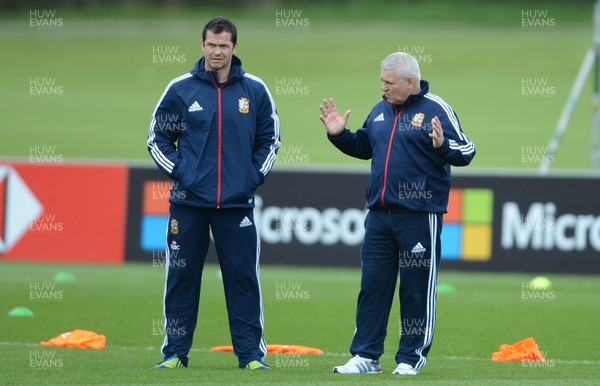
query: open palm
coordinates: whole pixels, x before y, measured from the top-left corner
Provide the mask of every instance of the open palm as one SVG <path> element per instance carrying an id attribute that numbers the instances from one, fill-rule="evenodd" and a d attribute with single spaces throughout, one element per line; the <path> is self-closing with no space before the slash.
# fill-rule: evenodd
<path id="1" fill-rule="evenodd" d="M 329 135 L 335 136 L 339 134 L 343 131 L 347 124 L 349 115 L 351 112 L 351 110 L 347 110 L 342 117 L 338 112 L 333 98 L 330 98 L 328 102 L 327 99 L 323 99 L 323 103 L 320 107 L 321 114 L 320 119 L 324 125 Z"/>

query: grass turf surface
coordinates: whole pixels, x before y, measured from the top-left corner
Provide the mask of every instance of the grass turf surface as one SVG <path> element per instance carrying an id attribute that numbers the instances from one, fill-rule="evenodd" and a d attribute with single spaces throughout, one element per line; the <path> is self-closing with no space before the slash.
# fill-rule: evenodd
<path id="1" fill-rule="evenodd" d="M 160 359 L 159 348 L 162 342 L 162 298 L 164 269 L 141 263 L 129 263 L 122 266 L 40 264 L 4 262 L 0 265 L 0 289 L 2 294 L 0 356 L 3 366 L 2 384 L 175 384 L 179 383 L 252 384 L 363 384 L 367 381 L 385 385 L 401 381 L 390 373 L 396 365 L 393 358 L 399 336 L 399 308 L 396 300 L 390 319 L 385 353 L 381 360 L 385 372 L 380 375 L 345 376 L 331 373 L 332 367 L 349 360 L 348 348 L 354 328 L 354 316 L 360 276 L 359 269 L 263 267 L 261 271 L 267 343 L 299 344 L 322 348 L 325 353 L 320 356 L 269 355 L 267 361 L 274 371 L 257 373 L 237 369 L 234 354 L 209 352 L 210 347 L 230 344 L 223 292 L 217 266 L 208 264 L 205 268 L 198 326 L 188 368 L 181 370 L 156 370 L 152 368 Z M 553 285 L 548 299 L 532 299 L 522 294 L 522 287 L 531 279 L 531 275 L 442 272 L 438 283 L 451 284 L 456 288 L 453 293 L 439 293 L 436 334 L 427 365 L 418 377 L 409 379 L 412 383 L 477 384 L 583 384 L 596 382 L 600 360 L 597 351 L 600 341 L 594 322 L 600 319 L 600 309 L 596 300 L 600 285 L 596 277 L 549 275 Z M 100 351 L 42 347 L 37 343 L 77 328 L 89 329 L 107 335 L 107 347 Z M 533 335 L 547 359 L 546 363 L 492 363 L 490 357 L 504 343 L 512 343 Z M 61 299 L 53 300 L 32 298 L 29 290 L 37 285 L 52 289 Z M 15 306 L 26 306 L 34 312 L 34 317 L 9 317 L 8 312 Z M 60 271 L 71 271 L 77 279 L 73 282 L 55 282 L 54 275 Z"/>
<path id="2" fill-rule="evenodd" d="M 431 82 L 431 91 L 441 96 L 454 107 L 467 134 L 477 146 L 478 154 L 471 167 L 536 169 L 552 134 L 585 52 L 592 44 L 591 9 L 589 18 L 579 22 L 567 16 L 567 8 L 550 5 L 545 9 L 556 22 L 553 28 L 522 29 L 522 5 L 501 3 L 503 22 L 455 21 L 451 12 L 446 20 L 424 21 L 407 17 L 410 6 L 388 4 L 386 14 L 403 15 L 400 21 L 392 17 L 358 20 L 355 11 L 349 19 L 344 17 L 344 8 L 335 17 L 327 7 L 298 9 L 308 20 L 308 26 L 296 28 L 277 28 L 274 10 L 253 18 L 240 13 L 232 14 L 239 28 L 239 54 L 247 71 L 261 77 L 269 87 L 276 102 L 281 120 L 282 147 L 276 167 L 297 163 L 307 166 L 318 164 L 368 165 L 363 161 L 352 159 L 333 149 L 326 139 L 317 108 L 324 97 L 335 97 L 340 110 L 353 109 L 348 127 L 354 130 L 361 126 L 371 108 L 380 99 L 379 63 L 388 53 L 401 49 L 421 57 L 422 76 Z M 64 25 L 54 30 L 30 28 L 27 12 L 0 25 L 0 40 L 5 68 L 10 70 L 0 90 L 0 97 L 7 102 L 0 106 L 3 123 L 3 139 L 0 143 L 0 155 L 28 159 L 34 146 L 47 147 L 46 153 L 62 156 L 65 161 L 76 158 L 139 160 L 150 162 L 145 143 L 151 114 L 168 81 L 189 71 L 201 53 L 198 46 L 202 24 L 218 11 L 211 9 L 191 11 L 184 17 L 126 19 L 109 17 L 88 19 L 58 10 L 57 17 L 64 16 Z M 588 83 L 552 168 L 587 169 L 589 164 L 591 82 Z M 31 94 L 30 84 L 33 78 L 52 82 L 63 90 L 61 94 L 52 96 Z M 162 63 L 153 56 L 155 49 L 176 53 L 171 56 L 185 63 Z M 495 9 L 481 4 L 475 9 L 482 15 Z M 523 91 L 523 82 L 535 82 L 531 92 Z M 534 157 L 528 158 L 524 149 L 534 149 Z M 285 84 L 298 86 L 294 93 Z"/>
<path id="3" fill-rule="evenodd" d="M 348 360 L 360 274 L 358 269 L 327 269 L 262 267 L 267 342 L 272 343 L 303 344 L 326 350 L 323 356 L 292 357 L 269 355 L 268 362 L 275 371 L 265 374 L 237 370 L 234 354 L 210 353 L 209 347 L 230 343 L 222 288 L 215 266 L 206 266 L 198 327 L 188 370 L 158 372 L 151 367 L 160 360 L 164 270 L 144 264 L 112 266 L 0 263 L 0 268 L 0 358 L 3 364 L 1 384 L 132 384 L 205 383 L 228 384 L 348 384 L 412 382 L 422 384 L 596 384 L 600 339 L 595 333 L 600 314 L 597 298 L 600 285 L 595 277 L 551 276 L 555 298 L 547 300 L 522 299 L 522 286 L 531 275 L 458 273 L 441 271 L 440 282 L 454 284 L 455 293 L 439 294 L 436 336 L 427 366 L 417 378 L 401 379 L 391 376 L 399 333 L 398 304 L 392 310 L 381 376 L 343 376 L 331 373 L 331 368 Z M 358 128 L 379 96 L 378 65 L 387 53 L 402 48 L 421 50 L 428 62 L 422 64 L 423 77 L 431 81 L 431 91 L 444 97 L 456 110 L 466 131 L 479 150 L 472 167 L 536 169 L 538 162 L 523 162 L 523 147 L 547 145 L 586 49 L 591 46 L 591 8 L 585 19 L 566 14 L 585 6 L 543 5 L 556 20 L 555 29 L 521 29 L 521 9 L 542 6 L 500 3 L 458 7 L 448 1 L 444 9 L 428 2 L 412 7 L 406 4 L 389 5 L 383 17 L 372 7 L 344 14 L 346 7 L 302 8 L 303 16 L 310 18 L 308 28 L 276 29 L 272 10 L 254 17 L 246 11 L 231 14 L 240 31 L 240 55 L 247 71 L 261 77 L 273 92 L 282 122 L 282 155 L 299 154 L 304 167 L 319 164 L 366 164 L 337 153 L 325 139 L 318 117 L 318 105 L 323 97 L 335 97 L 340 109 L 353 108 L 349 128 Z M 29 29 L 28 11 L 0 23 L 0 42 L 6 75 L 0 90 L 3 140 L 0 144 L 0 156 L 29 159 L 31 146 L 50 146 L 67 161 L 74 158 L 149 160 L 144 144 L 151 113 L 168 80 L 188 71 L 200 54 L 198 43 L 202 23 L 216 14 L 230 15 L 226 10 L 203 10 L 138 18 L 138 12 L 79 15 L 58 10 L 58 17 L 64 17 L 64 27 L 56 30 Z M 590 118 L 588 82 L 553 167 L 587 169 Z M 37 343 L 78 327 L 94 330 L 108 336 L 108 346 L 102 351 L 43 348 Z M 547 364 L 491 363 L 490 356 L 503 343 L 512 343 L 533 335 L 548 359 Z M 31 78 L 51 79 L 65 91 L 60 97 L 29 95 Z M 188 59 L 182 64 L 154 64 L 154 46 L 175 48 Z M 30 285 L 46 282 L 64 295 L 61 300 L 30 300 Z M 522 79 L 545 80 L 555 93 L 523 95 Z M 288 301 L 277 298 L 277 286 L 300 286 L 309 298 Z M 297 95 L 277 91 L 277 81 L 298 82 L 307 92 Z M 11 318 L 6 315 L 14 306 L 27 306 L 35 312 L 34 318 Z M 53 275 L 60 270 L 72 271 L 78 279 L 72 283 L 54 283 Z M 429 16 L 428 6 L 438 13 L 427 19 L 402 16 L 417 8 Z M 35 366 L 35 357 L 54 358 L 54 366 Z M 294 162 L 281 156 L 275 167 Z M 485 23 L 491 12 L 496 22 Z"/>

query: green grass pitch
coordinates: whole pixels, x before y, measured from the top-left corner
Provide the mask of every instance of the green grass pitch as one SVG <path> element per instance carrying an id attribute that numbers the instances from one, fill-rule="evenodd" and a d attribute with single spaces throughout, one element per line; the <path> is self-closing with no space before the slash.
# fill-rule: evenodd
<path id="1" fill-rule="evenodd" d="M 334 97 L 341 109 L 352 109 L 349 127 L 357 129 L 380 96 L 378 66 L 387 53 L 406 47 L 423 53 L 422 76 L 431 82 L 431 89 L 455 107 L 465 131 L 479 149 L 471 168 L 536 169 L 540 163 L 523 161 L 523 148 L 547 146 L 584 54 L 592 44 L 591 5 L 502 2 L 462 2 L 392 2 L 385 3 L 385 13 L 372 6 L 289 6 L 310 20 L 305 28 L 277 29 L 274 10 L 232 12 L 220 8 L 177 12 L 153 12 L 140 18 L 136 10 L 103 12 L 100 16 L 57 10 L 57 17 L 64 17 L 64 26 L 54 30 L 30 29 L 28 12 L 0 16 L 0 42 L 3 63 L 0 158 L 29 159 L 32 147 L 44 147 L 67 161 L 79 159 L 150 161 L 145 145 L 150 116 L 168 81 L 188 71 L 200 54 L 198 46 L 203 21 L 221 13 L 232 18 L 240 29 L 240 56 L 247 71 L 261 77 L 274 95 L 281 120 L 282 150 L 275 169 L 302 161 L 302 165 L 367 165 L 338 153 L 326 140 L 318 117 L 321 98 Z M 552 275 L 551 299 L 528 299 L 522 288 L 534 275 L 462 273 L 441 270 L 439 283 L 453 284 L 455 292 L 438 294 L 437 331 L 427 365 L 419 376 L 408 380 L 391 376 L 399 333 L 399 307 L 396 300 L 390 320 L 381 376 L 343 376 L 331 373 L 332 367 L 348 360 L 360 277 L 358 256 L 347 257 L 356 260 L 356 269 L 261 267 L 267 343 L 300 344 L 322 348 L 325 355 L 300 357 L 270 355 L 267 361 L 274 371 L 257 374 L 237 369 L 234 354 L 209 352 L 211 346 L 230 344 L 223 292 L 216 265 L 205 268 L 199 322 L 188 370 L 162 371 L 151 369 L 160 359 L 164 269 L 141 263 L 118 266 L 73 265 L 0 262 L 0 384 L 367 384 L 515 384 L 597 384 L 600 338 L 597 333 L 599 283 L 596 277 Z M 553 166 L 558 169 L 587 169 L 589 162 L 591 85 L 588 81 Z M 504 343 L 512 343 L 533 335 L 549 362 L 545 363 L 492 363 L 490 355 Z M 38 343 L 78 327 L 107 335 L 107 347 L 100 351 L 40 347 Z M 522 8 L 543 8 L 557 22 L 552 29 L 521 29 Z M 46 78 L 64 90 L 60 96 L 30 95 L 31 79 Z M 184 64 L 154 63 L 153 47 L 168 47 L 187 57 Z M 57 300 L 31 299 L 30 288 L 38 283 L 52 287 Z M 536 96 L 522 93 L 523 79 L 547 82 L 548 89 Z M 301 299 L 282 299 L 277 292 L 281 286 L 301 290 Z M 33 310 L 33 318 L 8 317 L 8 312 L 19 305 Z M 294 94 L 277 89 L 278 82 L 296 82 L 302 92 Z M 54 273 L 65 270 L 75 274 L 75 282 L 55 282 Z"/>
<path id="2" fill-rule="evenodd" d="M 267 362 L 274 370 L 266 374 L 239 370 L 234 354 L 209 352 L 210 347 L 230 344 L 222 285 L 216 265 L 207 265 L 204 272 L 198 326 L 188 368 L 179 370 L 156 370 L 152 368 L 160 359 L 159 349 L 163 340 L 161 322 L 164 269 L 150 264 L 132 263 L 119 266 L 36 264 L 4 262 L 0 264 L 0 292 L 2 296 L 0 352 L 3 384 L 187 384 L 202 383 L 225 384 L 366 384 L 395 384 L 401 379 L 390 374 L 395 366 L 393 357 L 399 337 L 399 308 L 396 300 L 390 319 L 385 353 L 381 360 L 384 372 L 380 375 L 345 376 L 331 373 L 332 367 L 349 359 L 348 348 L 354 328 L 354 315 L 360 275 L 358 268 L 311 268 L 263 267 L 261 271 L 267 343 L 300 344 L 321 348 L 325 354 L 316 356 L 296 356 L 269 354 Z M 436 335 L 427 366 L 411 383 L 424 384 L 591 384 L 597 381 L 600 338 L 595 332 L 600 313 L 596 300 L 600 285 L 595 277 L 551 275 L 552 287 L 546 296 L 533 298 L 522 292 L 532 275 L 460 273 L 441 271 L 439 283 L 454 285 L 455 292 L 439 294 Z M 547 359 L 546 363 L 494 363 L 489 359 L 502 343 L 512 343 L 533 335 Z M 77 328 L 89 329 L 107 335 L 107 346 L 101 351 L 42 347 L 39 342 Z M 34 317 L 7 317 L 8 310 L 17 306 L 26 306 L 34 312 Z M 55 282 L 54 275 L 60 271 L 69 271 L 76 277 L 74 282 Z M 45 299 L 30 294 L 30 287 L 35 286 L 50 288 Z M 291 291 L 287 295 L 277 291 Z"/>
<path id="3" fill-rule="evenodd" d="M 54 30 L 38 30 L 30 28 L 27 14 L 0 23 L 0 43 L 5 68 L 10 68 L 10 76 L 4 77 L 0 97 L 8 103 L 1 104 L 3 139 L 0 143 L 0 155 L 29 159 L 31 146 L 47 146 L 67 161 L 82 158 L 150 161 L 145 144 L 151 113 L 169 80 L 189 71 L 201 54 L 199 43 L 203 22 L 218 14 L 230 15 L 239 26 L 239 54 L 247 71 L 261 77 L 269 87 L 276 101 L 281 121 L 282 149 L 276 168 L 298 162 L 305 166 L 324 164 L 367 165 L 364 161 L 351 159 L 337 151 L 326 140 L 319 116 L 319 105 L 323 98 L 335 97 L 340 109 L 353 109 L 348 126 L 354 130 L 361 126 L 371 108 L 380 98 L 379 64 L 388 53 L 402 49 L 420 57 L 423 78 L 431 81 L 431 91 L 443 97 L 457 112 L 465 131 L 477 146 L 478 153 L 471 167 L 537 169 L 543 151 L 537 150 L 537 159 L 524 157 L 524 149 L 541 149 L 548 145 L 586 50 L 592 45 L 591 4 L 574 7 L 553 4 L 543 7 L 554 21 L 553 28 L 522 29 L 522 5 L 504 3 L 443 9 L 431 4 L 429 10 L 394 2 L 385 4 L 385 15 L 374 15 L 373 7 L 363 7 L 348 16 L 351 8 L 283 6 L 301 12 L 307 23 L 303 28 L 277 28 L 275 9 L 265 10 L 257 16 L 223 10 L 201 9 L 172 16 L 134 19 L 111 15 L 96 20 L 58 11 L 56 16 L 63 16 L 63 26 Z M 586 87 L 552 167 L 558 169 L 588 169 L 591 114 L 591 80 Z M 60 96 L 30 95 L 31 79 L 46 79 L 62 89 Z M 163 62 L 154 57 L 154 49 L 171 50 L 175 63 Z M 530 81 L 539 85 L 523 92 L 523 84 Z M 485 21 L 494 13 L 502 14 L 503 20 Z M 452 21 L 454 17 L 471 17 L 470 21 Z M 437 15 L 433 20 L 422 15 L 433 14 L 434 8 Z M 296 86 L 295 93 L 284 86 Z M 576 10 L 578 17 L 569 16 Z"/>

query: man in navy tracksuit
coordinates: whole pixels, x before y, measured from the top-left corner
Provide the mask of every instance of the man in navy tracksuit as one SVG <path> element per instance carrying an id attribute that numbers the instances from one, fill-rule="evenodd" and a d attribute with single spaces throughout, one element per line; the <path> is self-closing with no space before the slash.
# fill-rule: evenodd
<path id="1" fill-rule="evenodd" d="M 350 110 L 342 116 L 338 113 L 333 99 L 325 100 L 321 108 L 321 119 L 326 128 L 329 140 L 345 154 L 362 159 L 371 159 L 371 172 L 366 191 L 369 211 L 365 221 L 365 235 L 361 252 L 362 276 L 356 316 L 356 330 L 349 350 L 353 356 L 347 364 L 333 368 L 335 373 L 381 373 L 379 358 L 383 353 L 388 321 L 398 276 L 400 277 L 401 335 L 398 351 L 395 356 L 397 366 L 393 374 L 416 375 L 425 364 L 432 341 L 435 323 L 436 303 L 436 283 L 441 252 L 440 238 L 442 226 L 442 214 L 446 212 L 450 186 L 450 166 L 464 166 L 469 164 L 475 154 L 475 147 L 462 131 L 456 114 L 444 100 L 429 92 L 429 82 L 421 80 L 419 66 L 413 56 L 399 52 L 390 55 L 381 62 L 381 75 L 383 98 L 374 107 L 361 128 L 354 133 L 345 128 Z"/>
<path id="2" fill-rule="evenodd" d="M 213 235 L 222 274 L 232 342 L 239 367 L 254 370 L 271 370 L 264 362 L 267 351 L 263 333 L 263 308 L 259 277 L 259 241 L 253 215 L 255 189 L 264 182 L 273 165 L 279 146 L 279 120 L 274 102 L 265 84 L 259 78 L 244 72 L 239 59 L 234 54 L 238 46 L 236 26 L 230 21 L 221 17 L 208 21 L 203 31 L 201 45 L 204 55 L 190 72 L 171 81 L 161 97 L 153 114 L 147 143 L 149 152 L 161 171 L 174 180 L 170 196 L 170 212 L 167 229 L 167 257 L 164 301 L 165 339 L 161 350 L 164 360 L 155 367 L 162 368 L 186 367 L 197 320 L 203 266 L 210 241 L 209 232 Z"/>

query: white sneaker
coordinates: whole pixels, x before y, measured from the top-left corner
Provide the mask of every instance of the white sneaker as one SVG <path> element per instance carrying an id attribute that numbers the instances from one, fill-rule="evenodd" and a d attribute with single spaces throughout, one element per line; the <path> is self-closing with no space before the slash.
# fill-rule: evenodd
<path id="1" fill-rule="evenodd" d="M 410 365 L 405 363 L 400 363 L 392 373 L 392 374 L 399 375 L 417 375 L 419 372 Z"/>
<path id="2" fill-rule="evenodd" d="M 333 373 L 350 374 L 362 374 L 360 373 L 378 374 L 382 372 L 382 369 L 379 361 L 361 357 L 357 354 L 346 363 L 347 364 L 341 366 L 337 366 L 333 368 Z"/>

